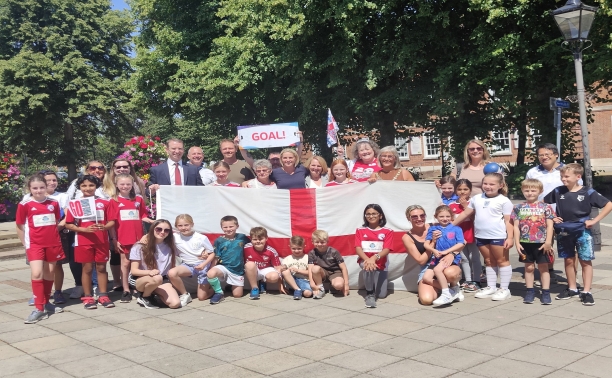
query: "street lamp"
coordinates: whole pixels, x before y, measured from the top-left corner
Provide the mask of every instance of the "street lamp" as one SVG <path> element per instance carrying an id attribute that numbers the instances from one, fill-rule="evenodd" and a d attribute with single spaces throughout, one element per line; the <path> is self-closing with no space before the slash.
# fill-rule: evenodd
<path id="1" fill-rule="evenodd" d="M 580 0 L 568 0 L 564 6 L 551 12 L 565 40 L 562 44 L 573 53 L 575 66 L 576 82 L 579 106 L 579 114 L 582 138 L 584 166 L 584 182 L 588 188 L 593 188 L 592 174 L 587 123 L 585 97 L 585 92 L 582 67 L 582 52 L 585 48 L 590 47 L 590 44 L 585 46 L 585 42 L 590 42 L 587 38 L 598 8 L 582 4 Z M 601 232 L 599 226 L 599 222 L 591 228 L 595 252 L 601 250 Z M 600 211 L 596 208 L 591 208 L 591 218 L 596 217 Z"/>
<path id="2" fill-rule="evenodd" d="M 582 67 L 582 51 L 586 48 L 585 43 L 590 42 L 587 38 L 598 8 L 596 7 L 585 5 L 579 0 L 568 0 L 564 6 L 551 12 L 565 40 L 563 44 L 573 53 L 575 66 L 577 91 L 578 95 L 580 121 L 585 172 L 584 176 L 586 187 L 593 188 L 587 123 L 585 97 L 585 92 Z"/>

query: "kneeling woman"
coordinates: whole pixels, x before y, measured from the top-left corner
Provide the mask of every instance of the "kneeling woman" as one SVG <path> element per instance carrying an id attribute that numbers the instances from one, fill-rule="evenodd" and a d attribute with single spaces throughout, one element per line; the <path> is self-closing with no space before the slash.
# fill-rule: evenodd
<path id="1" fill-rule="evenodd" d="M 413 258 L 420 266 L 420 271 L 418 279 L 418 294 L 419 302 L 423 305 L 432 305 L 433 301 L 438 298 L 441 288 L 435 280 L 433 286 L 423 282 L 423 276 L 428 267 L 428 262 L 430 261 L 432 253 L 425 250 L 425 243 L 430 224 L 426 223 L 426 216 L 424 208 L 419 205 L 410 205 L 406 211 L 406 216 L 413 228 L 403 236 L 402 241 L 409 256 Z M 461 271 L 459 267 L 455 265 L 451 265 L 453 260 L 453 254 L 445 255 L 440 262 L 448 266 L 443 272 L 447 280 L 453 287 L 457 285 L 461 277 Z M 434 242 L 439 235 L 434 234 Z"/>
<path id="2" fill-rule="evenodd" d="M 177 291 L 174 289 L 167 276 L 169 270 L 174 267 L 175 263 L 176 248 L 172 231 L 172 227 L 169 221 L 161 219 L 153 223 L 147 235 L 147 244 L 136 243 L 130 251 L 131 271 L 129 279 L 130 285 L 134 286 L 138 292 L 138 296 L 137 303 L 149 309 L 159 308 L 151 303 L 151 297 L 153 293 L 157 294 L 166 305 L 171 308 L 179 308 L 181 304 Z"/>

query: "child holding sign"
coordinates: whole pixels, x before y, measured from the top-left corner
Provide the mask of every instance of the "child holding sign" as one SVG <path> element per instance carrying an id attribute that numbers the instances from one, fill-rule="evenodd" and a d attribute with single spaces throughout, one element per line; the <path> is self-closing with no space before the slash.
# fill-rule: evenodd
<path id="1" fill-rule="evenodd" d="M 121 270 L 123 293 L 121 300 L 122 303 L 130 303 L 132 296 L 130 292 L 128 278 L 130 267 L 129 253 L 133 245 L 140 240 L 143 235 L 143 226 L 142 222 L 152 223 L 154 221 L 149 218 L 144 199 L 139 195 L 135 194 L 134 178 L 128 174 L 120 174 L 115 177 L 116 189 L 111 201 L 111 210 L 116 220 L 114 228 L 109 229 L 111 239 L 114 244 L 114 251 L 120 254 L 121 260 Z"/>
<path id="2" fill-rule="evenodd" d="M 75 242 L 75 261 L 83 264 L 82 280 L 84 295 L 82 299 L 85 309 L 97 309 L 97 304 L 92 295 L 92 275 L 94 264 L 96 268 L 100 293 L 97 302 L 104 307 L 109 308 L 114 307 L 113 302 L 109 299 L 107 291 L 108 281 L 108 275 L 106 269 L 106 265 L 109 259 L 109 239 L 107 231 L 115 226 L 115 215 L 111 210 L 111 203 L 107 199 L 95 198 L 95 191 L 101 184 L 100 180 L 92 175 L 85 175 L 76 180 L 76 185 L 81 191 L 83 195 L 82 199 L 70 201 L 69 210 L 66 215 L 66 228 L 76 233 Z"/>
<path id="3" fill-rule="evenodd" d="M 16 216 L 16 224 L 18 237 L 26 249 L 26 253 L 30 263 L 32 290 L 34 297 L 35 308 L 25 321 L 26 324 L 33 324 L 48 317 L 48 313 L 55 313 L 64 312 L 61 308 L 50 304 L 49 300 L 54 280 L 54 268 L 57 261 L 65 258 L 57 226 L 60 219 L 60 207 L 59 202 L 46 196 L 47 184 L 42 176 L 36 175 L 29 178 L 27 188 L 31 196 L 19 203 Z M 27 232 L 24 228 L 27 223 Z"/>

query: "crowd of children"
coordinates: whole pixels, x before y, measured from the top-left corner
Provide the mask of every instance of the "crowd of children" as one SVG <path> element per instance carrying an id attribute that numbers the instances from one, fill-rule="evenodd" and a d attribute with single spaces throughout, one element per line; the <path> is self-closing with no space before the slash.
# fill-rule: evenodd
<path id="1" fill-rule="evenodd" d="M 230 214 L 219 221 L 223 234 L 211 243 L 207 237 L 194 231 L 194 221 L 188 213 L 177 216 L 173 225 L 167 220 L 148 219 L 144 199 L 135 193 L 133 176 L 120 174 L 115 177 L 116 193 L 110 200 L 94 197 L 101 184 L 97 176 L 84 175 L 75 182 L 85 200 L 92 198 L 95 207 L 86 217 L 49 194 L 56 188 L 42 175 L 32 176 L 27 183 L 28 194 L 18 206 L 17 229 L 30 263 L 34 309 L 24 322 L 35 323 L 61 311 L 59 299 L 51 303 L 56 263 L 73 251 L 62 245 L 59 230 L 63 228 L 75 232 L 74 260 L 82 265 L 83 306 L 88 309 L 115 307 L 108 295 L 108 275 L 106 270 L 111 242 L 121 257 L 122 303 L 130 302 L 134 295 L 138 304 L 151 310 L 162 305 L 172 308 L 186 306 L 193 300 L 182 281 L 186 276 L 197 279 L 197 298 L 217 305 L 224 297 L 223 284 L 230 286 L 233 297 L 242 297 L 245 278 L 250 288 L 249 299 L 256 300 L 273 284 L 297 300 L 307 298 L 322 299 L 326 293 L 326 285 L 339 295 L 349 295 L 349 275 L 342 253 L 329 244 L 329 235 L 323 230 L 315 230 L 310 237 L 314 248 L 306 253 L 304 237 L 294 235 L 290 240 L 291 255 L 281 260 L 276 250 L 269 245 L 267 230 L 262 227 L 252 227 L 248 237 L 238 232 L 238 219 Z M 464 299 L 464 292 L 475 292 L 475 297 L 503 301 L 511 296 L 509 286 L 513 272 L 508 252 L 514 245 L 524 266 L 526 291 L 523 302 L 529 304 L 535 301 L 534 272 L 537 263 L 541 279 L 541 304 L 551 305 L 549 269 L 554 260 L 553 237 L 555 233 L 558 256 L 564 259 L 568 285 L 555 299 L 563 300 L 578 296 L 584 305 L 593 305 L 592 285 L 594 256 L 590 227 L 612 211 L 612 203 L 595 191 L 581 186 L 582 166 L 568 163 L 560 168 L 562 185 L 542 197 L 543 183 L 535 179 L 525 179 L 520 186 L 526 202 L 515 205 L 507 198 L 507 188 L 503 174 L 485 173 L 482 183 L 482 194 L 471 197 L 471 184 L 469 180 L 446 177 L 441 180 L 442 204 L 434 211 L 437 223 L 424 226 L 425 215 L 412 212 L 423 208 L 410 206 L 405 214 L 423 222 L 424 240 L 417 254 L 422 270 L 419 281 L 438 290 L 433 306 L 445 306 Z M 383 209 L 376 203 L 364 208 L 362 226 L 355 230 L 355 249 L 365 289 L 365 307 L 376 308 L 377 298 L 387 297 L 389 254 L 393 252 L 394 232 L 385 226 L 387 222 Z M 352 182 L 347 175 L 346 163 L 334 162 L 331 167 L 332 179 L 328 185 L 340 185 Z M 234 186 L 227 180 L 224 163 L 213 166 L 217 178 L 216 185 Z M 448 277 L 449 267 L 460 267 L 464 277 L 462 284 Z M 575 268 L 576 254 L 582 268 L 583 290 L 578 290 Z M 99 294 L 94 297 L 92 277 L 95 269 Z M 589 219 L 592 206 L 602 209 L 597 217 Z M 148 233 L 144 235 L 143 222 L 152 223 Z M 481 277 L 481 254 L 485 264 L 485 277 Z M 418 240 L 409 232 L 411 238 L 416 246 Z"/>

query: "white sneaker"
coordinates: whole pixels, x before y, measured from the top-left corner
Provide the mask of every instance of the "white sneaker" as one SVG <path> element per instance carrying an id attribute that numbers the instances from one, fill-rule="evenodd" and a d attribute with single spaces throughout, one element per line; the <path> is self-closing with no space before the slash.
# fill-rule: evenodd
<path id="1" fill-rule="evenodd" d="M 323 285 L 320 285 L 317 294 L 313 295 L 313 298 L 316 299 L 322 299 L 325 295 L 325 289 Z"/>
<path id="2" fill-rule="evenodd" d="M 181 307 L 184 307 L 191 302 L 192 302 L 192 298 L 189 292 L 187 292 L 179 296 L 179 298 L 181 303 Z"/>
<path id="3" fill-rule="evenodd" d="M 436 306 L 441 306 L 451 304 L 453 301 L 452 293 L 450 296 L 443 293 L 437 299 L 433 301 L 433 305 Z"/>
<path id="4" fill-rule="evenodd" d="M 511 297 L 511 294 L 509 290 L 507 289 L 499 289 L 492 297 L 491 299 L 495 301 L 502 301 L 507 299 Z"/>
<path id="5" fill-rule="evenodd" d="M 497 289 L 498 288 L 486 286 L 488 287 L 482 288 L 476 292 L 475 297 L 476 298 L 488 298 L 495 294 L 497 291 Z"/>
<path id="6" fill-rule="evenodd" d="M 453 302 L 457 302 L 456 301 L 460 302 L 464 301 L 465 298 L 463 292 L 459 286 L 454 286 L 456 287 L 452 287 L 448 290 L 450 290 L 452 296 Z"/>
<path id="7" fill-rule="evenodd" d="M 81 286 L 75 286 L 72 290 L 69 298 L 72 299 L 80 299 L 83 295 L 84 294 L 83 287 Z"/>

